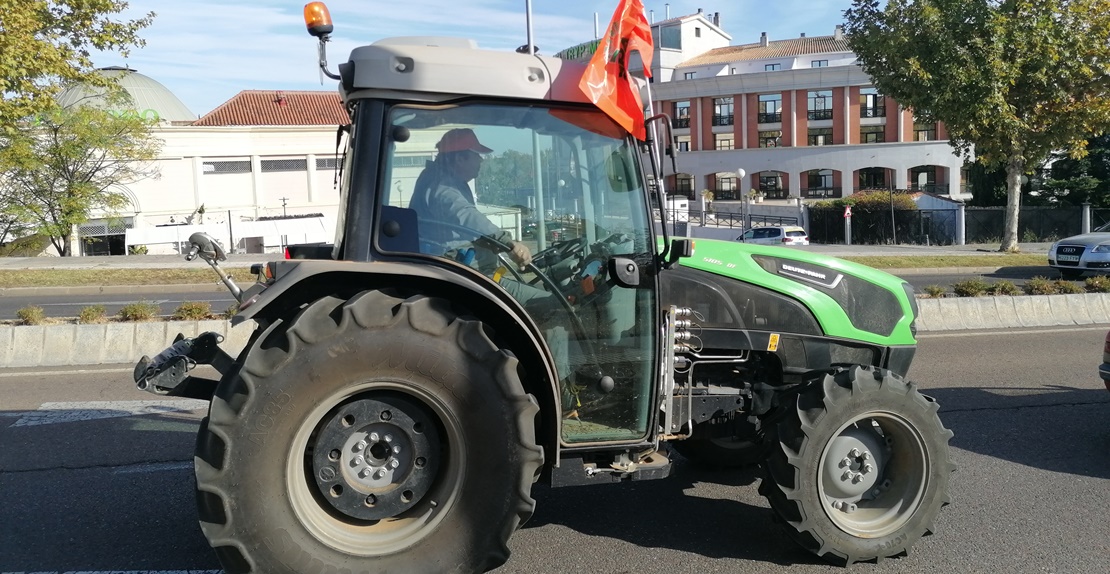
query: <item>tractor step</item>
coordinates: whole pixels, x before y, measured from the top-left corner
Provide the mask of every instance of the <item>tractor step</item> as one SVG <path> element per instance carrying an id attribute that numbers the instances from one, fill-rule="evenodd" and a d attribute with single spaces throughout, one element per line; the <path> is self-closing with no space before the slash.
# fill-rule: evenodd
<path id="1" fill-rule="evenodd" d="M 658 450 L 638 458 L 637 462 L 631 462 L 627 453 L 620 453 L 613 457 L 611 452 L 604 462 L 597 459 L 598 455 L 605 455 L 608 453 L 563 453 L 558 466 L 551 470 L 551 487 L 575 486 L 632 481 L 653 480 L 666 478 L 671 474 L 672 466 L 668 453 Z"/>

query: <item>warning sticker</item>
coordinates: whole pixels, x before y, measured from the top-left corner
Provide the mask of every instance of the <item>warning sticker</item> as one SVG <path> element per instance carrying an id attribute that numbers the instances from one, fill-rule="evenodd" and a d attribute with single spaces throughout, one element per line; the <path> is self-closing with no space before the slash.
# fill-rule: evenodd
<path id="1" fill-rule="evenodd" d="M 767 351 L 772 352 L 776 352 L 779 344 L 780 334 L 771 334 L 768 342 Z"/>

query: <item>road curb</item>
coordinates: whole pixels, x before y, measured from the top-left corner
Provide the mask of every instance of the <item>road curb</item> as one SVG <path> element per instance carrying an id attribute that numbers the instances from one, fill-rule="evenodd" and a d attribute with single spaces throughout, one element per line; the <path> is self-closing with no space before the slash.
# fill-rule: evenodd
<path id="1" fill-rule="evenodd" d="M 178 333 L 191 337 L 207 331 L 215 332 L 226 338 L 222 348 L 234 357 L 245 346 L 254 328 L 254 323 L 249 321 L 232 328 L 228 320 L 205 320 L 201 321 L 167 321 L 29 326 L 0 325 L 0 367 L 72 366 L 134 362 L 143 355 L 154 355 L 169 346 Z M 1076 326 L 1110 323 L 1110 293 L 1088 294 L 919 299 L 918 332 L 936 332 L 981 329 Z"/>

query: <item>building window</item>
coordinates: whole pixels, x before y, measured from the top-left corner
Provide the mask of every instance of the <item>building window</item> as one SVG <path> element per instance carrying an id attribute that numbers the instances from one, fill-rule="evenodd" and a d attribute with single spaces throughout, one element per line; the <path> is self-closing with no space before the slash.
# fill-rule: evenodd
<path id="1" fill-rule="evenodd" d="M 831 189 L 833 186 L 833 174 L 832 170 L 825 169 L 827 170 L 812 170 L 807 173 L 807 186 L 811 191 L 817 189 Z"/>
<path id="2" fill-rule="evenodd" d="M 777 63 L 773 64 L 766 64 L 765 67 L 765 71 L 777 71 L 781 70 L 781 64 Z"/>
<path id="3" fill-rule="evenodd" d="M 872 126 L 861 126 L 860 143 L 881 143 L 885 142 L 885 126 L 879 125 L 874 125 Z"/>
<path id="4" fill-rule="evenodd" d="M 737 188 L 736 185 L 736 178 L 731 176 L 718 176 L 717 181 L 717 191 L 722 192 L 735 192 Z"/>
<path id="5" fill-rule="evenodd" d="M 202 168 L 205 175 L 226 174 L 234 174 L 251 173 L 251 162 L 247 160 L 239 161 L 219 161 L 203 162 Z"/>
<path id="6" fill-rule="evenodd" d="M 830 61 L 826 60 L 813 60 L 811 63 L 811 68 L 817 68 L 828 67 Z"/>
<path id="7" fill-rule="evenodd" d="M 264 173 L 279 172 L 286 172 L 307 171 L 307 159 L 283 159 L 261 160 L 261 171 Z"/>
<path id="8" fill-rule="evenodd" d="M 327 158 L 318 157 L 315 162 L 317 170 L 333 170 L 338 169 L 339 161 L 337 157 L 325 157 Z"/>
<path id="9" fill-rule="evenodd" d="M 925 123 L 915 122 L 914 127 L 914 141 L 935 141 L 937 137 L 936 132 L 936 123 Z"/>
<path id="10" fill-rule="evenodd" d="M 758 123 L 777 123 L 781 122 L 782 94 L 764 94 L 759 96 L 758 119 Z"/>
<path id="11" fill-rule="evenodd" d="M 690 139 L 684 139 L 680 138 L 677 142 L 677 147 L 679 152 L 690 152 Z"/>
<path id="12" fill-rule="evenodd" d="M 694 180 L 692 176 L 687 174 L 678 174 L 676 177 L 676 193 L 688 195 L 693 194 L 693 184 Z"/>
<path id="13" fill-rule="evenodd" d="M 664 48 L 680 50 L 682 49 L 681 38 L 681 31 L 679 26 L 669 26 L 661 29 L 660 32 L 660 36 L 658 44 L 660 48 Z"/>
<path id="14" fill-rule="evenodd" d="M 831 90 L 822 90 L 818 91 L 808 91 L 808 120 L 829 120 L 833 118 L 833 102 Z"/>
<path id="15" fill-rule="evenodd" d="M 679 101 L 674 103 L 673 112 L 673 128 L 689 128 L 689 121 L 690 101 Z"/>
<path id="16" fill-rule="evenodd" d="M 784 197 L 785 193 L 783 186 L 782 173 L 773 171 L 765 171 L 759 173 L 759 191 L 763 193 L 769 198 L 774 199 Z"/>
<path id="17" fill-rule="evenodd" d="M 877 88 L 862 88 L 860 94 L 860 110 L 861 118 L 866 118 L 885 117 L 885 97 L 877 92 Z"/>
<path id="18" fill-rule="evenodd" d="M 808 130 L 808 146 L 817 146 L 830 145 L 833 143 L 832 138 L 833 128 L 812 128 Z"/>
<path id="19" fill-rule="evenodd" d="M 715 150 L 730 150 L 734 149 L 734 140 L 732 134 L 718 134 L 715 139 Z"/>
<path id="20" fill-rule="evenodd" d="M 886 169 L 882 168 L 864 168 L 859 171 L 859 184 L 861 190 L 872 189 L 887 189 L 886 174 Z"/>
<path id="21" fill-rule="evenodd" d="M 730 70 L 730 74 L 733 75 L 737 74 L 737 68 L 733 67 Z"/>
<path id="22" fill-rule="evenodd" d="M 722 126 L 733 125 L 734 120 L 733 113 L 733 98 L 731 97 L 714 98 L 714 115 L 712 121 L 712 125 L 717 126 Z"/>
<path id="23" fill-rule="evenodd" d="M 700 38 L 701 36 L 701 31 L 700 27 L 695 27 L 694 29 L 695 37 Z"/>
<path id="24" fill-rule="evenodd" d="M 695 79 L 696 72 L 687 72 L 685 73 L 684 74 L 684 79 L 686 80 L 690 80 Z"/>
<path id="25" fill-rule="evenodd" d="M 781 138 L 782 134 L 781 130 L 775 130 L 771 131 L 759 131 L 759 147 L 764 148 L 772 148 L 781 146 Z"/>

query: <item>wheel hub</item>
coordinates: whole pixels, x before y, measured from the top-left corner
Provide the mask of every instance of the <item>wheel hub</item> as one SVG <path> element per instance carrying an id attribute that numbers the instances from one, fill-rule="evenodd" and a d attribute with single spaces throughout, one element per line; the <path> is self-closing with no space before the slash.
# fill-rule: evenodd
<path id="1" fill-rule="evenodd" d="M 886 448 L 881 437 L 872 430 L 850 427 L 831 441 L 822 470 L 824 491 L 832 506 L 838 510 L 850 510 L 867 493 L 874 488 L 885 465 Z"/>
<path id="2" fill-rule="evenodd" d="M 362 520 L 378 520 L 398 515 L 422 500 L 432 486 L 439 464 L 440 440 L 434 418 L 424 406 L 409 398 L 394 394 L 381 394 L 344 403 L 330 413 L 321 422 L 312 445 L 312 473 L 321 498 L 334 509 L 345 515 Z"/>

